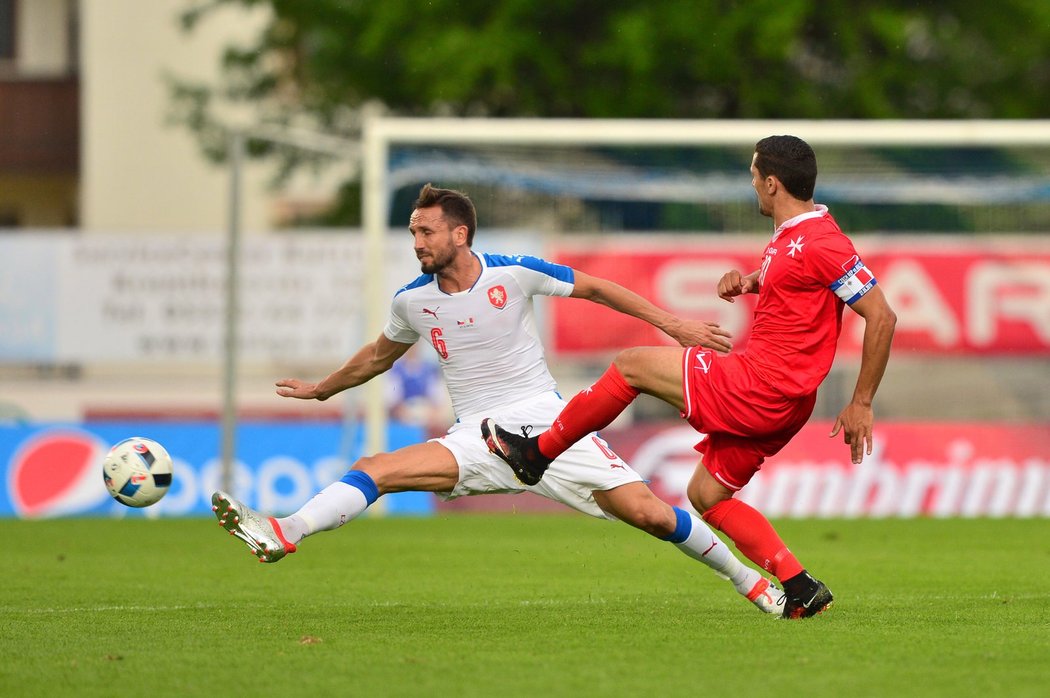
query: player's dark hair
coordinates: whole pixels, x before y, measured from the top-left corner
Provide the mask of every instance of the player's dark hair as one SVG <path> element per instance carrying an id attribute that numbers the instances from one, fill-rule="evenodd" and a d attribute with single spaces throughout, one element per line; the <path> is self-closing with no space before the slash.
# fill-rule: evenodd
<path id="1" fill-rule="evenodd" d="M 792 196 L 801 201 L 807 201 L 813 198 L 817 174 L 816 156 L 812 148 L 802 139 L 788 135 L 777 135 L 764 138 L 755 145 L 755 167 L 761 177 L 775 176 Z"/>
<path id="2" fill-rule="evenodd" d="M 420 191 L 417 199 L 414 203 L 414 208 L 428 208 L 436 205 L 440 206 L 444 217 L 452 229 L 464 224 L 467 228 L 467 245 L 471 247 L 477 223 L 476 210 L 471 200 L 465 193 L 450 189 L 438 188 L 427 182 Z"/>

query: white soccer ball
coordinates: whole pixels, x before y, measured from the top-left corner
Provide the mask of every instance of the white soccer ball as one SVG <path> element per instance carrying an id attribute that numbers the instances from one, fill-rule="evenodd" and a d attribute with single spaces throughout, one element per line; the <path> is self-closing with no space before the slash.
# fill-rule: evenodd
<path id="1" fill-rule="evenodd" d="M 130 507 L 146 507 L 156 503 L 166 494 L 172 482 L 173 462 L 165 448 L 155 441 L 142 437 L 132 437 L 115 444 L 105 458 L 103 465 L 103 478 L 108 491 L 115 500 Z"/>

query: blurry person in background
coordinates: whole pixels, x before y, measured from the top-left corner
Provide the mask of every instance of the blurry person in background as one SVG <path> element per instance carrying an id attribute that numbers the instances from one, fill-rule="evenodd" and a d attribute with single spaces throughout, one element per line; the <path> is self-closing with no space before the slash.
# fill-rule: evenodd
<path id="1" fill-rule="evenodd" d="M 391 419 L 404 423 L 424 427 L 429 435 L 438 435 L 444 431 L 452 412 L 438 363 L 426 357 L 417 342 L 398 360 L 387 373 L 387 402 L 388 414 Z"/>

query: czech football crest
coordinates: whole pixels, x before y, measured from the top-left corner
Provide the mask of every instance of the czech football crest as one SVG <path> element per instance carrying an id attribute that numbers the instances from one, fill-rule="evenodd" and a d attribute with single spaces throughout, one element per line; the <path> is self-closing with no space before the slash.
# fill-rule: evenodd
<path id="1" fill-rule="evenodd" d="M 497 309 L 501 309 L 507 304 L 507 294 L 503 285 L 498 285 L 488 289 L 487 294 L 490 303 Z"/>

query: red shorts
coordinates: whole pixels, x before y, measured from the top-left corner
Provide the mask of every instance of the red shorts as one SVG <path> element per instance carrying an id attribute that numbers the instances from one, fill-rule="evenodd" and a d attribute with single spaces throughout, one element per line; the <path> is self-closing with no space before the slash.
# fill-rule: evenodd
<path id="1" fill-rule="evenodd" d="M 697 346 L 683 352 L 683 389 L 685 408 L 681 415 L 697 430 L 707 435 L 695 448 L 703 455 L 703 463 L 709 472 L 725 486 L 733 490 L 741 489 L 760 468 L 764 460 L 780 451 L 809 419 L 815 404 L 816 392 L 799 398 L 787 398 L 769 386 L 739 354 L 723 355 Z"/>

